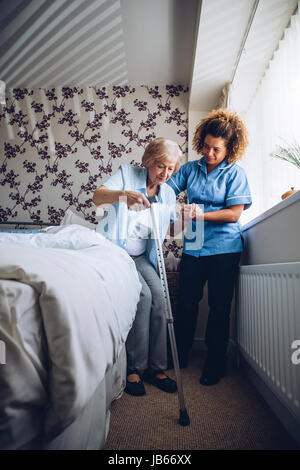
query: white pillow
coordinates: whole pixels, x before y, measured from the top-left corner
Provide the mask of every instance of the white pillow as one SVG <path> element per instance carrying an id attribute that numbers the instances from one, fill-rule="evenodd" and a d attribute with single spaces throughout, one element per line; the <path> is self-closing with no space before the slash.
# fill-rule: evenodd
<path id="1" fill-rule="evenodd" d="M 60 221 L 60 225 L 69 225 L 74 224 L 83 226 L 91 229 L 95 229 L 96 225 L 91 223 L 87 221 L 83 218 L 73 212 L 69 209 L 68 208 L 61 222 Z"/>
<path id="2" fill-rule="evenodd" d="M 37 248 L 51 248 L 70 249 L 77 250 L 92 247 L 90 246 L 101 245 L 111 243 L 100 234 L 90 228 L 81 226 L 77 224 L 71 224 L 63 226 L 50 226 L 41 232 L 35 233 L 0 233 L 0 243 L 18 244 L 36 247 Z"/>

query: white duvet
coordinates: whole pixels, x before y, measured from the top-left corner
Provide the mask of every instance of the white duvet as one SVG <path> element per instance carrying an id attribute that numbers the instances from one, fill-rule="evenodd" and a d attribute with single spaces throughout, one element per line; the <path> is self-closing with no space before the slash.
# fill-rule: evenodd
<path id="1" fill-rule="evenodd" d="M 45 232 L 30 234 L 20 234 L 0 233 L 0 279 L 16 280 L 32 286 L 38 294 L 42 320 L 48 347 L 49 364 L 48 377 L 50 404 L 46 417 L 46 431 L 48 435 L 55 435 L 73 421 L 92 395 L 104 375 L 107 368 L 114 363 L 125 341 L 134 319 L 140 292 L 140 285 L 134 263 L 124 250 L 111 243 L 94 231 L 83 227 L 73 225 L 56 228 L 52 227 Z M 7 350 L 7 364 L 0 366 L 1 386 L 5 386 L 5 380 L 14 380 L 19 387 L 21 380 L 26 388 L 27 377 L 17 377 L 13 372 L 15 357 L 12 361 Z M 0 329 L 1 338 L 8 338 L 10 334 L 9 318 L 2 318 Z M 18 346 L 19 360 L 27 352 Z M 7 407 L 14 406 L 14 395 L 7 402 Z M 42 375 L 37 372 L 36 380 Z M 33 360 L 32 367 L 36 367 Z"/>

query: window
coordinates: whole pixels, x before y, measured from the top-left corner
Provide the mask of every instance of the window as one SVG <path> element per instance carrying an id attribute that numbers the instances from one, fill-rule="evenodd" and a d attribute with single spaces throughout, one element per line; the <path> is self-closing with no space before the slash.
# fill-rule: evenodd
<path id="1" fill-rule="evenodd" d="M 300 170 L 292 164 L 274 158 L 269 155 L 275 150 L 277 145 L 283 145 L 297 142 L 300 146 L 300 15 L 298 7 L 297 13 L 291 17 L 291 21 L 284 34 L 268 66 L 244 119 L 250 133 L 250 144 L 242 163 L 248 176 L 253 198 L 253 204 L 251 208 L 244 212 L 242 220 L 243 224 L 260 214 L 281 201 L 281 195 L 289 190 L 292 186 L 300 191 Z"/>

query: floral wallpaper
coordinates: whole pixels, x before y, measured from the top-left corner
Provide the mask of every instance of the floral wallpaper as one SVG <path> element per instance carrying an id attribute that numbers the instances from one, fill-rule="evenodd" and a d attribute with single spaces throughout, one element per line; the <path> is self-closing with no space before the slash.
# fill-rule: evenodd
<path id="1" fill-rule="evenodd" d="M 0 108 L 0 221 L 59 223 L 69 208 L 90 222 L 96 223 L 96 213 L 92 198 L 94 190 L 123 163 L 140 164 L 144 148 L 153 139 L 160 136 L 167 137 L 177 141 L 183 152 L 187 153 L 187 123 L 188 89 L 182 86 L 167 85 L 154 87 L 144 86 L 135 87 L 127 86 L 73 88 L 33 89 L 8 89 L 5 107 Z M 166 249 L 178 256 L 179 244 L 175 240 L 167 242 Z"/>

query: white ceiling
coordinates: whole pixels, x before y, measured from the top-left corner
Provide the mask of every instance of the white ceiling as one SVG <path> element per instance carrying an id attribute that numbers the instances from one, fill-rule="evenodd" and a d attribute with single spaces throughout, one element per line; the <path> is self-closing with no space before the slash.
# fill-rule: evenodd
<path id="1" fill-rule="evenodd" d="M 57 86 L 134 85 L 146 84 L 151 85 L 174 84 L 191 85 L 190 110 L 209 110 L 216 106 L 222 87 L 234 78 L 235 95 L 243 109 L 247 106 L 297 4 L 297 0 L 122 0 L 121 0 L 0 0 L 0 78 L 6 82 L 8 87 L 44 88 Z"/>
<path id="2" fill-rule="evenodd" d="M 210 110 L 216 106 L 223 87 L 233 80 L 234 88 L 234 108 L 239 111 L 244 111 L 247 107 L 277 46 L 290 19 L 297 6 L 297 0 L 203 0 L 199 20 L 194 66 L 191 85 L 190 110 Z"/>
<path id="3" fill-rule="evenodd" d="M 0 76 L 11 87 L 36 87 L 94 85 L 146 84 L 151 85 L 189 83 L 191 72 L 198 0 L 25 0 L 2 0 L 0 6 Z"/>
<path id="4" fill-rule="evenodd" d="M 201 10 L 198 31 L 196 51 L 193 73 L 191 94 L 190 99 L 190 105 L 192 110 L 202 109 L 203 110 L 210 110 L 216 104 L 216 96 L 219 96 L 222 89 L 226 83 L 230 82 L 243 38 L 253 6 L 255 0 L 203 0 Z"/>
<path id="5" fill-rule="evenodd" d="M 233 83 L 232 100 L 232 106 L 239 110 L 246 111 L 249 106 L 258 86 L 275 51 L 284 33 L 285 28 L 289 24 L 291 16 L 295 11 L 297 6 L 297 0 L 265 0 L 259 2 L 239 63 Z"/>

